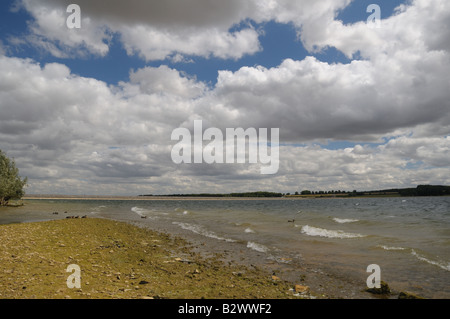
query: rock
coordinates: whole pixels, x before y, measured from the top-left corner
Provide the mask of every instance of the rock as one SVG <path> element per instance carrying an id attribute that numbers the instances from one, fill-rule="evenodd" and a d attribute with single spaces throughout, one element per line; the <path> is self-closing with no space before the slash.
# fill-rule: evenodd
<path id="1" fill-rule="evenodd" d="M 398 299 L 424 299 L 424 298 L 408 292 L 400 292 L 399 297 L 398 295 Z"/>
<path id="2" fill-rule="evenodd" d="M 280 279 L 280 278 L 274 275 L 272 275 L 272 280 L 277 281 L 281 280 Z"/>
<path id="3" fill-rule="evenodd" d="M 391 291 L 387 283 L 383 281 L 381 281 L 380 286 L 382 287 L 378 288 L 369 288 L 364 291 L 374 294 L 385 295 L 387 295 L 391 293 Z"/>
<path id="4" fill-rule="evenodd" d="M 139 282 L 139 285 L 145 285 L 150 283 L 144 280 L 143 280 Z"/>
<path id="5" fill-rule="evenodd" d="M 298 284 L 294 286 L 294 291 L 297 293 L 304 293 L 308 292 L 310 288 L 308 286 L 298 285 Z"/>

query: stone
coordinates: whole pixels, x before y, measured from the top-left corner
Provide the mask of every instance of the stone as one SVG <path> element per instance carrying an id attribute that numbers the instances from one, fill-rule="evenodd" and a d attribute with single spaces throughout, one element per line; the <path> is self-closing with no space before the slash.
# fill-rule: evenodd
<path id="1" fill-rule="evenodd" d="M 298 284 L 294 286 L 294 291 L 297 293 L 304 293 L 308 292 L 310 288 L 308 286 L 298 285 Z"/>
<path id="2" fill-rule="evenodd" d="M 281 280 L 280 279 L 280 278 L 274 275 L 272 275 L 272 280 L 277 281 Z"/>
<path id="3" fill-rule="evenodd" d="M 400 292 L 398 298 L 399 299 L 424 299 L 424 298 L 408 292 Z"/>
<path id="4" fill-rule="evenodd" d="M 383 281 L 381 281 L 380 286 L 382 287 L 378 288 L 370 288 L 366 289 L 366 293 L 367 292 L 374 294 L 383 295 L 387 295 L 391 293 L 391 291 L 387 283 Z"/>

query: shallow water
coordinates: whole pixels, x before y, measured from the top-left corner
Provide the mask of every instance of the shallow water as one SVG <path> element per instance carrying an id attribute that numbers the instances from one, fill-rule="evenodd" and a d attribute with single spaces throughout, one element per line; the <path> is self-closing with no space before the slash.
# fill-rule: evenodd
<path id="1" fill-rule="evenodd" d="M 360 282 L 363 289 L 368 275 L 366 271 L 368 264 L 378 264 L 381 269 L 381 279 L 389 283 L 392 289 L 411 291 L 428 298 L 450 298 L 450 197 L 412 197 L 408 198 L 377 198 L 323 199 L 301 200 L 296 199 L 252 200 L 233 199 L 221 200 L 181 200 L 177 199 L 133 201 L 121 200 L 27 200 L 25 207 L 0 209 L 0 220 L 1 224 L 58 219 L 71 215 L 84 215 L 102 217 L 138 223 L 152 228 L 201 238 L 209 244 L 228 247 L 231 252 L 246 254 L 256 253 L 260 258 L 280 263 L 293 269 L 300 265 L 314 265 L 337 276 L 347 277 L 356 282 Z"/>

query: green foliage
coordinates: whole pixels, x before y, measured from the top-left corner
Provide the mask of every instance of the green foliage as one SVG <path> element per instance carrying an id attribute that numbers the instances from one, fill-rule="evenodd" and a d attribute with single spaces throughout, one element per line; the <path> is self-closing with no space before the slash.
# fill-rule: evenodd
<path id="1" fill-rule="evenodd" d="M 27 178 L 23 179 L 19 176 L 19 172 L 18 168 L 16 168 L 14 160 L 8 158 L 0 149 L 0 206 L 6 206 L 11 199 L 19 199 L 25 195 L 24 188 L 27 183 Z"/>

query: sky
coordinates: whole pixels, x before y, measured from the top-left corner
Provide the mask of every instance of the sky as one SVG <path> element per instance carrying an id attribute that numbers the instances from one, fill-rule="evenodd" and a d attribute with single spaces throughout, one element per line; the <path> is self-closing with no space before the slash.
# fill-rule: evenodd
<path id="1" fill-rule="evenodd" d="M 445 0 L 254 0 L 118 1 L 3 0 L 0 4 L 0 148 L 14 159 L 21 175 L 28 177 L 27 194 L 102 195 L 120 195 L 198 193 L 220 193 L 254 191 L 292 192 L 306 190 L 369 190 L 416 186 L 420 184 L 450 185 L 450 3 Z M 194 120 L 203 120 L 203 129 L 215 128 L 225 133 L 227 128 L 279 129 L 279 170 L 274 174 L 262 175 L 260 169 L 265 163 L 175 163 L 170 155 L 177 142 L 170 137 L 176 128 L 186 128 L 193 132 Z M 80 9 L 80 28 L 69 28 L 67 21 L 75 21 L 67 7 L 74 2 Z M 378 5 L 380 19 L 368 6 Z M 373 18 L 381 23 L 374 28 Z"/>

